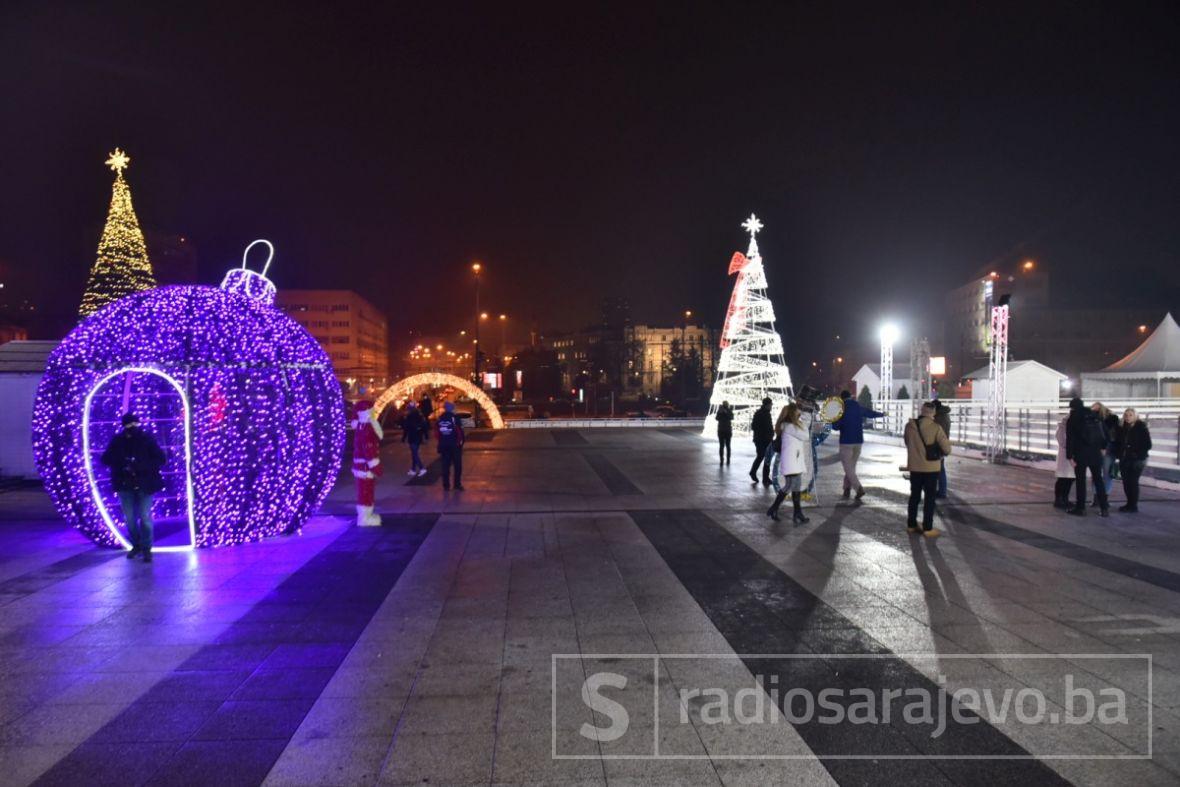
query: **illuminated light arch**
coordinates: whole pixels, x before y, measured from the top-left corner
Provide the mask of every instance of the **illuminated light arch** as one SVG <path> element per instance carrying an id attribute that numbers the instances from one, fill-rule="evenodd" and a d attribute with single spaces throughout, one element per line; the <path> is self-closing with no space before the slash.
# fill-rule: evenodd
<path id="1" fill-rule="evenodd" d="M 494 429 L 504 429 L 504 421 L 497 407 L 488 395 L 466 379 L 446 373 L 423 373 L 408 377 L 395 383 L 384 391 L 374 404 L 374 416 L 379 419 L 384 409 L 392 403 L 403 401 L 411 395 L 417 387 L 430 387 L 435 388 L 449 386 L 456 388 L 471 398 L 485 410 Z"/>
<path id="2" fill-rule="evenodd" d="M 153 546 L 153 551 L 161 552 L 178 551 L 190 551 L 196 548 L 197 534 L 194 512 L 195 505 L 192 478 L 192 440 L 189 399 L 180 381 L 160 369 L 146 366 L 128 366 L 109 373 L 99 379 L 88 391 L 83 402 L 82 431 L 84 467 L 89 487 L 97 510 L 106 526 L 122 548 L 130 551 L 132 544 L 120 531 L 113 520 L 99 489 L 99 485 L 94 473 L 90 435 L 90 417 L 93 397 L 108 381 L 123 374 L 138 373 L 158 376 L 168 383 L 179 397 L 182 405 L 182 417 L 184 429 L 184 491 L 189 540 L 186 545 Z"/>

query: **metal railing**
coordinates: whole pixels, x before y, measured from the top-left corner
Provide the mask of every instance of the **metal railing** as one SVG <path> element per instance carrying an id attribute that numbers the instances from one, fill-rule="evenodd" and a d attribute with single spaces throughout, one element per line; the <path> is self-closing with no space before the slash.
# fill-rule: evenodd
<path id="1" fill-rule="evenodd" d="M 1012 402 L 1005 411 L 1006 447 L 1009 452 L 1054 457 L 1057 451 L 1056 432 L 1059 420 L 1068 414 L 1068 401 L 1062 400 L 1050 402 Z M 1104 404 L 1120 417 L 1127 408 L 1134 408 L 1149 427 L 1153 444 L 1148 464 L 1153 467 L 1180 469 L 1180 399 L 1136 399 L 1132 400 L 1103 400 Z M 951 410 L 951 441 L 956 444 L 982 448 L 986 441 L 986 400 L 942 400 Z M 884 418 L 866 423 L 877 433 L 900 435 L 906 423 L 915 416 L 921 403 L 916 400 L 885 400 L 874 404 L 874 409 L 887 414 Z"/>
<path id="2" fill-rule="evenodd" d="M 627 428 L 685 428 L 701 431 L 704 426 L 704 418 L 637 418 L 615 417 L 585 418 L 567 418 L 558 417 L 543 419 L 523 419 L 505 420 L 505 428 L 516 429 Z"/>

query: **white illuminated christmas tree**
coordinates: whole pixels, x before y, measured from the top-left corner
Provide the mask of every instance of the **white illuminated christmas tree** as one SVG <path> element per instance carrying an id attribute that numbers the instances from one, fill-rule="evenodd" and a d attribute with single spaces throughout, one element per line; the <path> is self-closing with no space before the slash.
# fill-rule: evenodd
<path id="1" fill-rule="evenodd" d="M 714 417 L 722 401 L 728 401 L 734 412 L 733 427 L 735 434 L 749 434 L 752 416 L 766 396 L 773 400 L 772 417 L 776 419 L 780 408 L 789 402 L 792 385 L 781 339 L 776 330 L 773 306 L 766 293 L 767 284 L 765 270 L 755 237 L 763 224 L 752 214 L 742 225 L 751 235 L 746 255 L 736 252 L 731 260 L 729 272 L 737 277 L 721 337 L 721 353 L 711 397 L 709 414 L 703 431 L 707 435 L 715 434 L 717 424 Z"/>

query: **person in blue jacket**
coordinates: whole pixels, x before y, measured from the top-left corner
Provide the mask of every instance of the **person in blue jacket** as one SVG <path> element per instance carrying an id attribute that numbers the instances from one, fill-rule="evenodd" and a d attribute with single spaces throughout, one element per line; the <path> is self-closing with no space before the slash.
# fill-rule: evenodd
<path id="1" fill-rule="evenodd" d="M 853 398 L 848 390 L 842 390 L 840 396 L 843 402 L 843 414 L 832 426 L 840 433 L 839 444 L 840 458 L 844 473 L 843 486 L 843 498 L 848 500 L 854 488 L 857 501 L 864 496 L 865 491 L 857 475 L 856 468 L 864 441 L 863 430 L 864 418 L 883 418 L 884 413 L 864 408 Z"/>

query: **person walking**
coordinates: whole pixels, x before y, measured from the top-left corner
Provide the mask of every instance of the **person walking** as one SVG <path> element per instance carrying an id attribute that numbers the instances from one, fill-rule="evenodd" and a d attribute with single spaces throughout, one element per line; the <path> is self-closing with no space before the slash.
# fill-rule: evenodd
<path id="1" fill-rule="evenodd" d="M 1054 507 L 1063 510 L 1070 508 L 1069 496 L 1074 481 L 1075 471 L 1066 454 L 1067 430 L 1068 417 L 1064 417 L 1059 421 L 1056 431 L 1056 441 L 1057 445 L 1054 492 L 1055 496 Z"/>
<path id="2" fill-rule="evenodd" d="M 445 491 L 451 489 L 451 469 L 454 469 L 453 481 L 454 489 L 458 491 L 464 491 L 461 481 L 462 471 L 462 452 L 465 436 L 460 419 L 455 415 L 453 402 L 444 403 L 444 413 L 436 420 L 437 445 L 441 460 L 442 487 Z"/>
<path id="3" fill-rule="evenodd" d="M 842 390 L 840 396 L 843 402 L 843 414 L 833 425 L 834 429 L 840 432 L 839 445 L 840 458 L 844 473 L 843 488 L 843 499 L 849 499 L 851 492 L 855 489 L 857 501 L 864 497 L 865 491 L 858 477 L 856 469 L 864 442 L 863 427 L 865 418 L 881 418 L 885 414 L 869 409 L 862 408 L 848 390 Z"/>
<path id="4" fill-rule="evenodd" d="M 723 467 L 730 464 L 733 412 L 727 400 L 723 401 L 718 409 L 715 418 L 717 422 L 717 433 L 719 444 L 720 462 Z"/>
<path id="5" fill-rule="evenodd" d="M 1088 470 L 1094 478 L 1101 478 L 1103 453 L 1108 440 L 1104 425 L 1099 413 L 1085 407 L 1081 399 L 1076 397 L 1070 401 L 1070 412 L 1066 428 L 1066 456 L 1075 469 L 1076 505 L 1067 512 L 1077 516 L 1084 516 L 1086 511 L 1086 474 Z M 1095 488 L 1101 516 L 1109 517 L 1109 506 L 1104 486 L 1099 484 Z"/>
<path id="6" fill-rule="evenodd" d="M 139 416 L 129 412 L 121 417 L 122 429 L 112 437 L 99 461 L 111 470 L 111 481 L 120 503 L 131 546 L 127 556 L 129 560 L 140 554 L 144 562 L 151 562 L 154 524 L 151 511 L 153 495 L 164 488 L 161 470 L 166 461 L 166 455 L 152 435 L 140 428 Z"/>
<path id="7" fill-rule="evenodd" d="M 767 449 L 774 438 L 775 431 L 771 413 L 772 401 L 768 396 L 762 400 L 761 406 L 755 413 L 751 421 L 752 435 L 756 452 L 756 456 L 749 474 L 755 484 L 758 484 L 758 468 L 762 466 L 762 482 L 764 486 L 770 486 L 771 482 L 769 465 L 764 463 Z"/>
<path id="8" fill-rule="evenodd" d="M 932 401 L 922 404 L 920 416 L 908 422 L 904 431 L 904 440 L 907 451 L 907 469 L 910 475 L 910 494 L 908 502 L 907 531 L 915 534 L 921 532 L 925 537 L 937 538 L 942 532 L 933 526 L 939 473 L 942 459 L 951 453 L 951 443 L 944 430 L 934 419 L 936 409 Z M 919 529 L 917 517 L 919 502 L 923 504 L 922 523 Z"/>
<path id="9" fill-rule="evenodd" d="M 1139 481 L 1145 467 L 1152 444 L 1150 433 L 1146 422 L 1139 418 L 1135 409 L 1129 407 L 1125 412 L 1122 420 L 1117 429 L 1115 450 L 1120 466 L 1123 486 L 1127 501 L 1118 511 L 1126 513 L 1137 513 L 1140 492 Z"/>
<path id="10" fill-rule="evenodd" d="M 428 439 L 429 427 L 416 402 L 410 401 L 407 406 L 407 412 L 402 424 L 402 442 L 409 446 L 411 457 L 411 467 L 407 475 L 420 477 L 426 474 L 426 469 L 420 457 L 420 446 Z"/>
<path id="11" fill-rule="evenodd" d="M 934 421 L 941 427 L 949 439 L 951 432 L 951 408 L 942 403 L 940 399 L 936 398 L 932 402 L 935 407 Z M 948 483 L 946 469 L 946 461 L 945 456 L 941 461 L 936 498 L 945 499 L 948 495 Z"/>
<path id="12" fill-rule="evenodd" d="M 803 426 L 799 406 L 792 402 L 783 408 L 775 426 L 775 432 L 779 455 L 779 463 L 778 474 L 782 480 L 778 493 L 767 514 L 773 521 L 779 521 L 778 510 L 788 493 L 792 496 L 793 520 L 796 524 L 806 523 L 810 520 L 803 514 L 801 505 L 802 477 L 806 470 L 806 451 L 810 449 L 810 440 L 808 430 Z"/>
<path id="13" fill-rule="evenodd" d="M 1102 452 L 1102 478 L 1094 477 L 1095 491 L 1095 499 L 1093 505 L 1097 505 L 1097 485 L 1102 484 L 1108 500 L 1113 488 L 1113 468 L 1116 461 L 1116 434 L 1120 424 L 1120 419 L 1108 408 L 1100 402 L 1095 402 L 1090 409 L 1099 414 L 1107 436 L 1107 443 Z"/>

